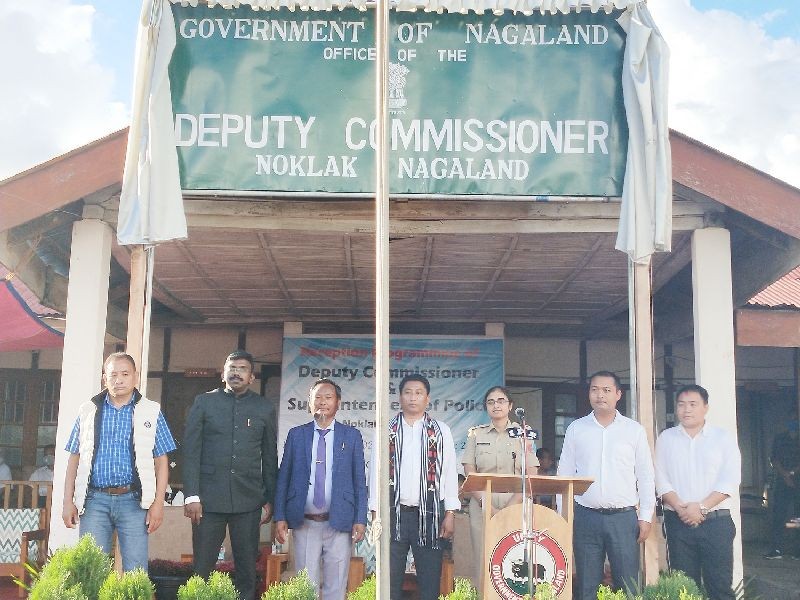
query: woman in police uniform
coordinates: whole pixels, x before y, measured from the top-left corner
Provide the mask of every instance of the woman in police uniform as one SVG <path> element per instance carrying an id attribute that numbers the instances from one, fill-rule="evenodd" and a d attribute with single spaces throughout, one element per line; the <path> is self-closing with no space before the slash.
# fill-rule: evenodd
<path id="1" fill-rule="evenodd" d="M 513 407 L 507 388 L 496 386 L 489 389 L 484 396 L 484 404 L 488 414 L 491 419 L 491 423 L 474 427 L 469 430 L 465 449 L 462 458 L 465 476 L 471 473 L 522 474 L 522 459 L 519 439 L 509 437 L 506 429 L 518 425 L 510 420 L 509 415 Z M 487 572 L 488 566 L 482 566 L 483 530 L 483 510 L 497 511 L 507 506 L 522 502 L 521 493 L 494 493 L 490 503 L 484 497 L 484 492 L 471 492 L 469 512 L 473 553 L 475 557 L 475 579 L 479 584 L 482 571 Z M 530 442 L 527 449 L 527 474 L 536 476 L 538 464 L 535 454 L 535 444 Z"/>

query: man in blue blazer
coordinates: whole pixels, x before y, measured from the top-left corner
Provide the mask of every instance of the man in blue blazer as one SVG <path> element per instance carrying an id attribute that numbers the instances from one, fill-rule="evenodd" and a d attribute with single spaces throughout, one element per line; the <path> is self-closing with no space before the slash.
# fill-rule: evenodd
<path id="1" fill-rule="evenodd" d="M 295 427 L 288 432 L 277 481 L 274 510 L 277 541 L 285 543 L 288 529 L 294 529 L 294 557 L 297 570 L 306 569 L 317 589 L 318 597 L 324 600 L 344 600 L 346 591 L 352 543 L 360 541 L 364 535 L 367 513 L 367 494 L 362 436 L 356 428 L 334 421 L 341 398 L 341 388 L 330 379 L 320 379 L 313 384 L 309 396 L 309 409 L 315 420 Z"/>

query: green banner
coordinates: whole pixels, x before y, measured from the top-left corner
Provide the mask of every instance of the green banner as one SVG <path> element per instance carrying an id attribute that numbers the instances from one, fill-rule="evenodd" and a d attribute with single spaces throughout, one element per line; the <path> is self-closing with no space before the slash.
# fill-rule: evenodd
<path id="1" fill-rule="evenodd" d="M 391 12 L 390 79 L 390 192 L 397 194 L 568 196 L 621 196 L 628 136 L 620 83 L 625 37 L 613 14 L 585 11 L 576 14 L 514 15 Z M 374 193 L 375 87 L 374 11 L 349 10 L 324 12 L 261 11 L 172 5 L 178 42 L 169 67 L 182 188 L 186 190 L 230 190 L 282 192 Z"/>

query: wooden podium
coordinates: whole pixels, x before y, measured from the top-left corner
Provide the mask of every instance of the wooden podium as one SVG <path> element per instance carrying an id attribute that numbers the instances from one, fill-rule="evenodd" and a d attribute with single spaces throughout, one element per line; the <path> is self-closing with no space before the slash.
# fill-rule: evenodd
<path id="1" fill-rule="evenodd" d="M 562 515 L 544 506 L 531 503 L 532 513 L 529 520 L 534 536 L 529 565 L 526 573 L 523 557 L 525 541 L 522 530 L 522 503 L 507 507 L 491 515 L 491 502 L 485 502 L 482 550 L 483 556 L 482 563 L 484 567 L 480 573 L 482 596 L 484 600 L 505 600 L 522 598 L 528 589 L 528 577 L 533 576 L 537 580 L 551 583 L 559 600 L 572 600 L 572 556 L 573 496 L 585 493 L 594 479 L 554 476 L 527 476 L 526 481 L 528 495 L 562 495 Z M 488 498 L 490 493 L 521 492 L 521 476 L 471 473 L 461 487 L 463 492 L 484 491 Z"/>

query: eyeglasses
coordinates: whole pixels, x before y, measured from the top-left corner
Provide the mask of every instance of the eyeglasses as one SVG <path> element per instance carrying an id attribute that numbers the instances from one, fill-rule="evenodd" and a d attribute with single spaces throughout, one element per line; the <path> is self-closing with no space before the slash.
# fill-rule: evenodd
<path id="1" fill-rule="evenodd" d="M 235 366 L 229 365 L 227 368 L 228 371 L 232 373 L 246 373 L 250 371 L 250 367 L 248 366 Z"/>
<path id="2" fill-rule="evenodd" d="M 501 398 L 497 399 L 492 399 L 486 400 L 486 405 L 488 406 L 492 406 L 496 405 L 501 406 L 506 404 L 510 401 L 509 400 L 505 398 Z"/>

